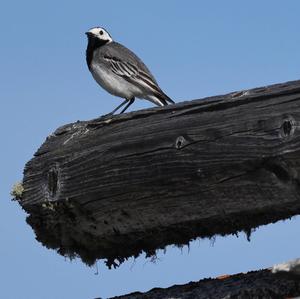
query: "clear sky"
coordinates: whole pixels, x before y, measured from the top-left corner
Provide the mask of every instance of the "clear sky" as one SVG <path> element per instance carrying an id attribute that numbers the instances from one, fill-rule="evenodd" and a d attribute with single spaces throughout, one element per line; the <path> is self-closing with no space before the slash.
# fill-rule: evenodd
<path id="1" fill-rule="evenodd" d="M 145 291 L 155 287 L 165 287 L 206 277 L 257 269 L 300 256 L 300 242 L 298 238 L 300 219 L 296 218 L 257 229 L 249 243 L 242 233 L 239 238 L 231 236 L 224 238 L 218 237 L 214 245 L 208 240 L 196 241 L 182 250 L 169 246 L 165 255 L 159 251 L 157 263 L 152 263 L 142 256 L 135 261 L 130 260 L 116 270 L 106 270 L 102 261 L 98 261 L 99 275 L 95 275 L 96 269 L 87 267 L 79 260 L 70 262 L 37 242 L 32 229 L 25 223 L 26 215 L 16 202 L 11 202 L 9 192 L 14 182 L 21 180 L 24 166 L 47 136 L 59 126 L 78 120 L 87 120 L 111 111 L 121 101 L 102 90 L 94 81 L 88 71 L 85 61 L 86 38 L 84 32 L 91 27 L 101 25 L 109 31 L 114 39 L 124 44 L 138 54 L 149 67 L 166 93 L 177 102 L 292 80 L 300 79 L 300 1 L 253 0 L 197 1 L 154 0 L 150 1 L 57 1 L 1 1 L 0 10 L 1 53 L 0 58 L 0 102 L 1 145 L 0 166 L 0 232 L 1 236 L 0 257 L 0 298 L 46 299 L 107 297 L 135 291 Z M 130 108 L 136 110 L 153 105 L 139 101 Z"/>

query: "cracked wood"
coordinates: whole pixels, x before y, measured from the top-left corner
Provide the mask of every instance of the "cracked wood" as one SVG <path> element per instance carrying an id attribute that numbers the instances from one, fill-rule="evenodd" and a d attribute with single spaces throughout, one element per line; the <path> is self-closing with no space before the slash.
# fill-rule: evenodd
<path id="1" fill-rule="evenodd" d="M 143 250 L 150 255 L 158 248 L 171 244 L 185 244 L 192 238 L 232 233 L 242 230 L 248 231 L 260 225 L 293 216 L 300 211 L 299 179 L 300 137 L 300 80 L 205 99 L 192 101 L 115 116 L 111 119 L 102 118 L 65 125 L 50 135 L 31 160 L 27 164 L 24 171 L 24 193 L 20 204 L 29 213 L 28 222 L 34 229 L 39 241 L 65 255 L 79 255 L 86 263 L 91 264 L 98 258 L 106 258 L 109 266 L 122 262 L 124 258 L 138 254 Z"/>

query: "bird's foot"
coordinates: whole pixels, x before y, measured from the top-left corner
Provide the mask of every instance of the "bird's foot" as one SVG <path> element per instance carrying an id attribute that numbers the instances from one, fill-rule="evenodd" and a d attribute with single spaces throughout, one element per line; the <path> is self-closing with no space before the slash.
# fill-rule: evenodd
<path id="1" fill-rule="evenodd" d="M 112 111 L 111 113 L 110 113 L 103 115 L 100 116 L 96 119 L 100 121 L 111 119 L 113 115 Z"/>

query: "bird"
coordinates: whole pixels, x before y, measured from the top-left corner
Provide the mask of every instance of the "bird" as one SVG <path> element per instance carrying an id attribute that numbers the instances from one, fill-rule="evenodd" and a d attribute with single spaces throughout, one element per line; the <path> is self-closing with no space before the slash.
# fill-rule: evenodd
<path id="1" fill-rule="evenodd" d="M 130 50 L 121 44 L 113 40 L 110 34 L 102 27 L 95 27 L 85 32 L 88 42 L 86 52 L 86 60 L 88 68 L 96 82 L 104 89 L 111 94 L 124 99 L 124 101 L 111 112 L 107 115 L 112 115 L 125 105 L 120 114 L 124 113 L 134 102 L 136 98 L 145 99 L 159 106 L 163 106 L 176 103 L 172 99 L 165 94 L 159 86 L 156 80 L 150 71 L 140 58 Z"/>

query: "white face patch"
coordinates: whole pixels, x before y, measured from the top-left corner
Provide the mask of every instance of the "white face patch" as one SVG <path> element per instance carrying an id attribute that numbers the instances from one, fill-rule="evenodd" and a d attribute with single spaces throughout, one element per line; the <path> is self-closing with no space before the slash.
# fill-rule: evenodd
<path id="1" fill-rule="evenodd" d="M 101 40 L 112 42 L 112 39 L 109 33 L 103 28 L 99 27 L 96 27 L 91 29 L 87 32 L 90 32 L 91 33 Z"/>

